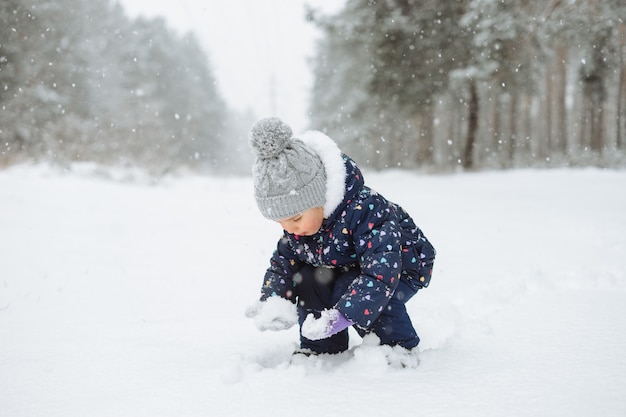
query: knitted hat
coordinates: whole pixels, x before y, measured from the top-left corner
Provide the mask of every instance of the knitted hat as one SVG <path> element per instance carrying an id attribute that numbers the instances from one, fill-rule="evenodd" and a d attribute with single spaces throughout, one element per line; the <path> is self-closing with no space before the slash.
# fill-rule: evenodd
<path id="1" fill-rule="evenodd" d="M 326 197 L 326 173 L 320 157 L 309 147 L 300 140 L 292 137 L 292 129 L 278 118 L 265 118 L 254 124 L 249 133 L 249 144 L 256 156 L 255 162 L 252 169 L 256 202 L 263 216 L 272 220 L 279 220 L 289 218 L 311 208 L 324 206 Z"/>

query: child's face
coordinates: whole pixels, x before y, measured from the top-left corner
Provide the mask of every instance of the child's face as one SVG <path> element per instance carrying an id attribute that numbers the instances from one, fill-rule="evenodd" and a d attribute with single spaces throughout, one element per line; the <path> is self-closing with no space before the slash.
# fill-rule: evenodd
<path id="1" fill-rule="evenodd" d="M 284 230 L 291 234 L 305 236 L 309 236 L 318 232 L 321 227 L 324 217 L 322 207 L 315 207 L 287 219 L 278 220 L 278 222 Z"/>

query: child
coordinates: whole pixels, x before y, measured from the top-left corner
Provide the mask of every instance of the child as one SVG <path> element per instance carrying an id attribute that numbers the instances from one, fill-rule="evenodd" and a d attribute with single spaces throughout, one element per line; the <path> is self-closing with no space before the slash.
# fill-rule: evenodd
<path id="1" fill-rule="evenodd" d="M 405 303 L 420 289 L 428 286 L 436 251 L 410 217 L 403 209 L 364 185 L 362 174 L 354 161 L 342 153 L 334 142 L 321 132 L 311 131 L 294 138 L 290 127 L 276 117 L 259 120 L 252 128 L 249 135 L 250 145 L 256 157 L 253 169 L 254 192 L 258 207 L 265 218 L 279 222 L 284 230 L 266 272 L 259 301 L 247 310 L 246 316 L 256 318 L 260 329 L 282 330 L 300 323 L 300 351 L 308 354 L 337 353 L 348 350 L 348 328 L 352 325 L 361 336 L 374 332 L 383 345 L 400 346 L 409 350 L 417 346 L 420 340 L 406 311 Z M 294 303 L 297 307 L 297 317 L 294 311 Z"/>

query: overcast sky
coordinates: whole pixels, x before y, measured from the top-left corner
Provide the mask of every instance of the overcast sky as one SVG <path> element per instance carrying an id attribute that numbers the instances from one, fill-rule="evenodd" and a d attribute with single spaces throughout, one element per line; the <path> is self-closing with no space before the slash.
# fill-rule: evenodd
<path id="1" fill-rule="evenodd" d="M 345 0 L 119 0 L 131 17 L 142 15 L 149 17 L 164 16 L 169 26 L 181 33 L 193 30 L 207 52 L 221 93 L 231 108 L 243 111 L 251 108 L 258 117 L 276 115 L 288 122 L 296 132 L 304 130 L 308 122 L 306 114 L 312 77 L 311 68 L 307 60 L 314 56 L 314 41 L 320 34 L 316 27 L 304 20 L 304 5 L 308 4 L 327 13 L 337 12 Z"/>

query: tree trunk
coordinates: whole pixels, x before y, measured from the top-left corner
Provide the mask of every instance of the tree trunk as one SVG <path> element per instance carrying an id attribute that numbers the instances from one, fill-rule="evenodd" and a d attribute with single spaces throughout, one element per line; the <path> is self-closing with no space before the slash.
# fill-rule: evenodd
<path id="1" fill-rule="evenodd" d="M 518 108 L 518 104 L 519 96 L 516 94 L 511 96 L 509 107 L 509 138 L 507 146 L 507 154 L 508 166 L 514 166 L 516 149 L 518 140 L 517 119 Z"/>
<path id="2" fill-rule="evenodd" d="M 596 97 L 598 96 L 594 96 L 594 100 L 592 102 L 591 116 L 592 120 L 591 128 L 590 147 L 593 151 L 600 153 L 604 147 L 604 102 Z"/>
<path id="3" fill-rule="evenodd" d="M 413 116 L 412 122 L 416 136 L 415 147 L 417 150 L 417 155 L 415 159 L 421 166 L 434 164 L 434 154 L 433 131 L 433 107 L 425 107 L 422 112 Z"/>
<path id="4" fill-rule="evenodd" d="M 427 106 L 424 111 L 424 115 L 423 126 L 420 139 L 421 146 L 425 163 L 432 166 L 435 162 L 434 157 L 434 142 L 433 137 L 434 111 L 432 106 Z"/>
<path id="5" fill-rule="evenodd" d="M 545 139 L 541 141 L 541 149 L 540 156 L 544 158 L 552 154 L 555 147 L 556 149 L 555 143 L 556 141 L 552 134 L 553 118 L 552 107 L 554 100 L 554 74 L 550 65 L 546 65 L 545 90 L 545 108 L 544 112 L 545 120 Z"/>
<path id="6" fill-rule="evenodd" d="M 476 81 L 472 79 L 469 84 L 469 88 L 470 96 L 468 104 L 468 127 L 463 160 L 463 167 L 466 169 L 474 168 L 474 152 L 477 132 L 478 128 L 479 106 L 478 94 L 476 85 Z"/>
<path id="7" fill-rule="evenodd" d="M 580 109 L 578 141 L 577 142 L 578 148 L 578 152 L 585 152 L 588 147 L 588 140 L 591 122 L 589 118 L 590 108 L 591 108 L 590 101 L 586 94 L 581 94 L 580 99 Z"/>
<path id="8" fill-rule="evenodd" d="M 521 109 L 523 124 L 523 135 L 522 142 L 523 155 L 525 159 L 534 159 L 532 145 L 533 130 L 532 105 L 532 97 L 527 93 L 523 93 L 522 102 L 524 107 Z"/>
<path id="9" fill-rule="evenodd" d="M 501 161 L 500 154 L 501 132 L 500 95 L 499 88 L 492 88 L 490 108 L 489 125 L 489 138 L 488 149 L 484 149 L 487 152 L 486 159 L 492 162 L 494 161 L 501 167 Z"/>
<path id="10" fill-rule="evenodd" d="M 624 149 L 624 136 L 626 133 L 624 129 L 626 125 L 626 48 L 626 25 L 621 25 L 618 38 L 619 38 L 619 64 L 620 68 L 619 85 L 617 97 L 616 138 L 616 145 L 617 149 Z"/>
<path id="11" fill-rule="evenodd" d="M 583 79 L 583 107 L 584 111 L 583 118 L 583 123 L 589 124 L 585 130 L 586 134 L 585 143 L 587 143 L 590 149 L 595 152 L 601 152 L 604 144 L 603 129 L 604 112 L 603 81 L 599 75 L 593 74 Z"/>
<path id="12" fill-rule="evenodd" d="M 556 116 L 555 125 L 556 131 L 554 132 L 556 140 L 555 149 L 559 154 L 567 154 L 567 134 L 566 109 L 567 67 L 566 69 L 567 50 L 563 42 L 561 40 L 556 47 L 556 76 L 557 78 L 555 94 L 556 108 Z"/>
<path id="13" fill-rule="evenodd" d="M 605 104 L 607 96 L 606 86 L 607 80 L 607 76 L 609 72 L 605 58 L 610 42 L 610 30 L 605 30 L 595 35 L 591 57 L 592 61 L 590 66 L 591 68 L 584 78 L 584 93 L 591 106 L 589 115 L 591 124 L 590 141 L 590 149 L 599 153 L 603 151 L 606 140 L 604 136 L 605 110 Z"/>

